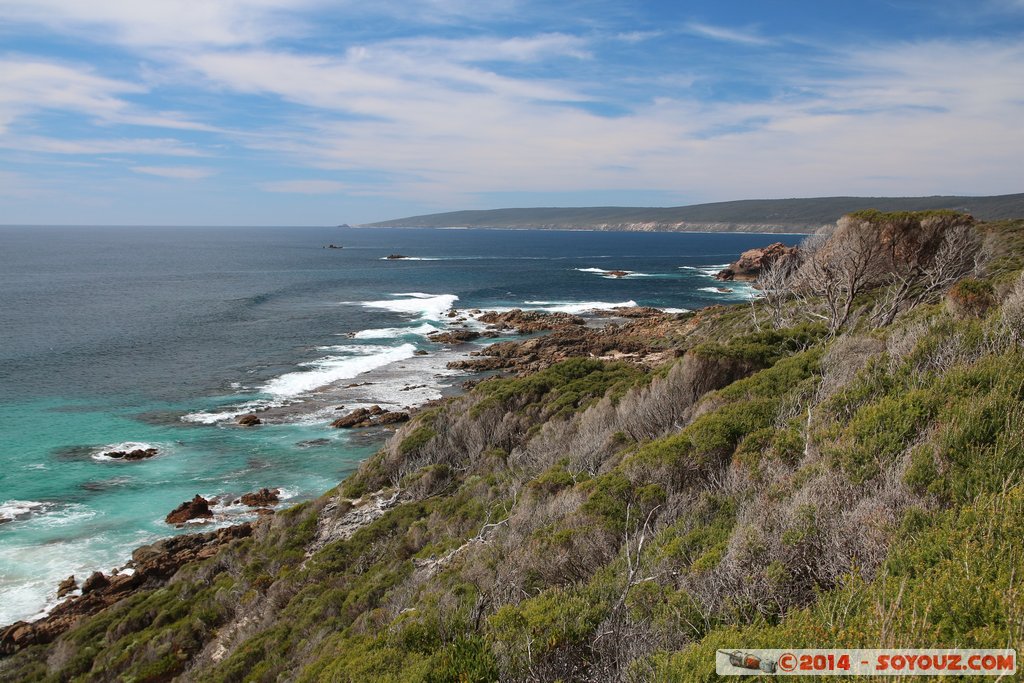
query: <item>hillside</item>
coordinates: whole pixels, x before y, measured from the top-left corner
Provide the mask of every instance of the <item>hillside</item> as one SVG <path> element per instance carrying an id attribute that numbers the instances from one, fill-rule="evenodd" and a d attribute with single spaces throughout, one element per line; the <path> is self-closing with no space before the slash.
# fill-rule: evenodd
<path id="1" fill-rule="evenodd" d="M 31 626 L 1 632 L 0 679 L 52 681 L 604 681 L 713 681 L 716 649 L 770 647 L 1024 647 L 1024 482 L 1024 220 L 979 223 L 951 211 L 889 214 L 867 211 L 842 218 L 835 231 L 761 271 L 765 297 L 752 305 L 719 306 L 679 315 L 644 309 L 622 310 L 616 324 L 597 329 L 563 315 L 547 335 L 496 345 L 475 359 L 480 368 L 507 372 L 420 411 L 353 475 L 320 498 L 267 517 L 178 569 L 140 579 L 132 591 L 62 632 L 31 642 Z"/>
<path id="2" fill-rule="evenodd" d="M 753 232 L 812 232 L 822 226 L 833 223 L 846 213 L 867 209 L 875 209 L 886 212 L 952 209 L 968 213 L 982 220 L 1001 220 L 1024 216 L 1024 194 L 985 197 L 940 196 L 903 198 L 881 197 L 826 197 L 822 198 L 734 201 L 665 208 L 616 207 L 566 208 L 518 208 L 440 213 L 373 223 L 366 227 L 450 227 L 617 230 L 638 231 L 730 231 Z"/>

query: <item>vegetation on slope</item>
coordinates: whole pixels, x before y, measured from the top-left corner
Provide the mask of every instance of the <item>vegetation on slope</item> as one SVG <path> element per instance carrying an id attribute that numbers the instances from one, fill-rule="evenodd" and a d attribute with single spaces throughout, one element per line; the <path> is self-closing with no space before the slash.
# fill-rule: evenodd
<path id="1" fill-rule="evenodd" d="M 810 259 L 842 249 L 835 241 L 792 270 L 773 300 L 717 311 L 722 324 L 704 323 L 700 335 L 678 336 L 680 358 L 656 371 L 591 359 L 573 359 L 528 377 L 486 380 L 468 394 L 420 413 L 338 490 L 283 514 L 215 557 L 182 570 L 168 586 L 137 594 L 79 625 L 50 646 L 35 646 L 0 662 L 0 675 L 27 680 L 378 681 L 711 681 L 716 649 L 744 647 L 1024 647 L 1023 553 L 1019 540 L 1024 529 L 1024 284 L 1020 272 L 1024 223 L 979 226 L 982 239 L 955 243 L 973 251 L 970 274 L 949 254 L 958 278 L 934 289 L 925 274 L 935 260 L 902 270 L 892 262 L 853 295 L 851 309 L 837 325 L 826 297 L 806 284 Z M 916 230 L 933 216 L 855 216 L 856 223 Z M 336 533 L 333 525 L 367 509 L 377 512 L 352 532 Z"/>

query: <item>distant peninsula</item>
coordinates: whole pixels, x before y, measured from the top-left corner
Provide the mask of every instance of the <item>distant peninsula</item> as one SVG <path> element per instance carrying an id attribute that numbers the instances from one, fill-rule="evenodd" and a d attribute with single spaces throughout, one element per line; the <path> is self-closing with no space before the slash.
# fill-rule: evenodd
<path id="1" fill-rule="evenodd" d="M 415 216 L 367 224 L 362 227 L 460 227 L 508 229 L 588 230 L 614 231 L 743 232 L 807 233 L 836 222 L 843 214 L 866 209 L 876 209 L 887 212 L 951 209 L 968 213 L 982 220 L 999 220 L 1024 216 L 1024 193 L 997 196 L 861 197 L 833 197 L 730 201 L 675 207 L 637 207 L 511 208 L 488 210 L 468 210 Z"/>

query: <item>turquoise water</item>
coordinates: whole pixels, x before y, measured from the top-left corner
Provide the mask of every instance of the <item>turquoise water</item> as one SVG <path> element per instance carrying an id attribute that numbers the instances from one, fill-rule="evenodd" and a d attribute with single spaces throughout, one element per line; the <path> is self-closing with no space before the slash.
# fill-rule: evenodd
<path id="1" fill-rule="evenodd" d="M 682 310 L 747 298 L 748 289 L 720 292 L 709 274 L 744 250 L 779 240 L 795 243 L 795 236 L 309 228 L 0 228 L 0 518 L 11 520 L 0 524 L 0 624 L 35 615 L 54 597 L 57 582 L 72 573 L 79 577 L 125 563 L 134 547 L 180 531 L 162 522 L 168 511 L 197 494 L 230 499 L 262 487 L 280 488 L 290 502 L 308 499 L 334 486 L 379 446 L 387 431 L 351 432 L 328 428 L 340 404 L 347 409 L 376 403 L 389 408 L 409 407 L 454 391 L 467 376 L 446 369 L 447 362 L 475 347 L 447 349 L 426 340 L 426 334 L 457 324 L 447 310 L 523 308 L 572 311 L 635 304 Z M 161 454 L 147 461 L 125 462 L 104 458 L 103 452 L 126 442 L 156 446 Z M 267 408 L 264 425 L 246 430 L 233 424 L 238 414 Z M 216 526 L 247 518 L 238 506 L 217 507 Z M 607 278 L 610 268 L 632 271 L 628 278 Z M 382 260 L 395 252 L 416 257 L 401 261 Z M 322 249 L 327 243 L 344 244 L 341 250 Z"/>

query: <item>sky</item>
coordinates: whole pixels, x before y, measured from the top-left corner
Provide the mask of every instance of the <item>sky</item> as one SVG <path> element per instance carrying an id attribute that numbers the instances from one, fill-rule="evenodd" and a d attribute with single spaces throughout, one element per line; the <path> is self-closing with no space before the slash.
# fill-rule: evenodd
<path id="1" fill-rule="evenodd" d="M 990 195 L 1024 192 L 1024 0 L 785 0 L 644 2 L 589 0 L 0 0 L 0 224 L 322 225 L 353 224 L 449 210 L 538 206 L 672 206 L 737 199 L 830 196 Z"/>

